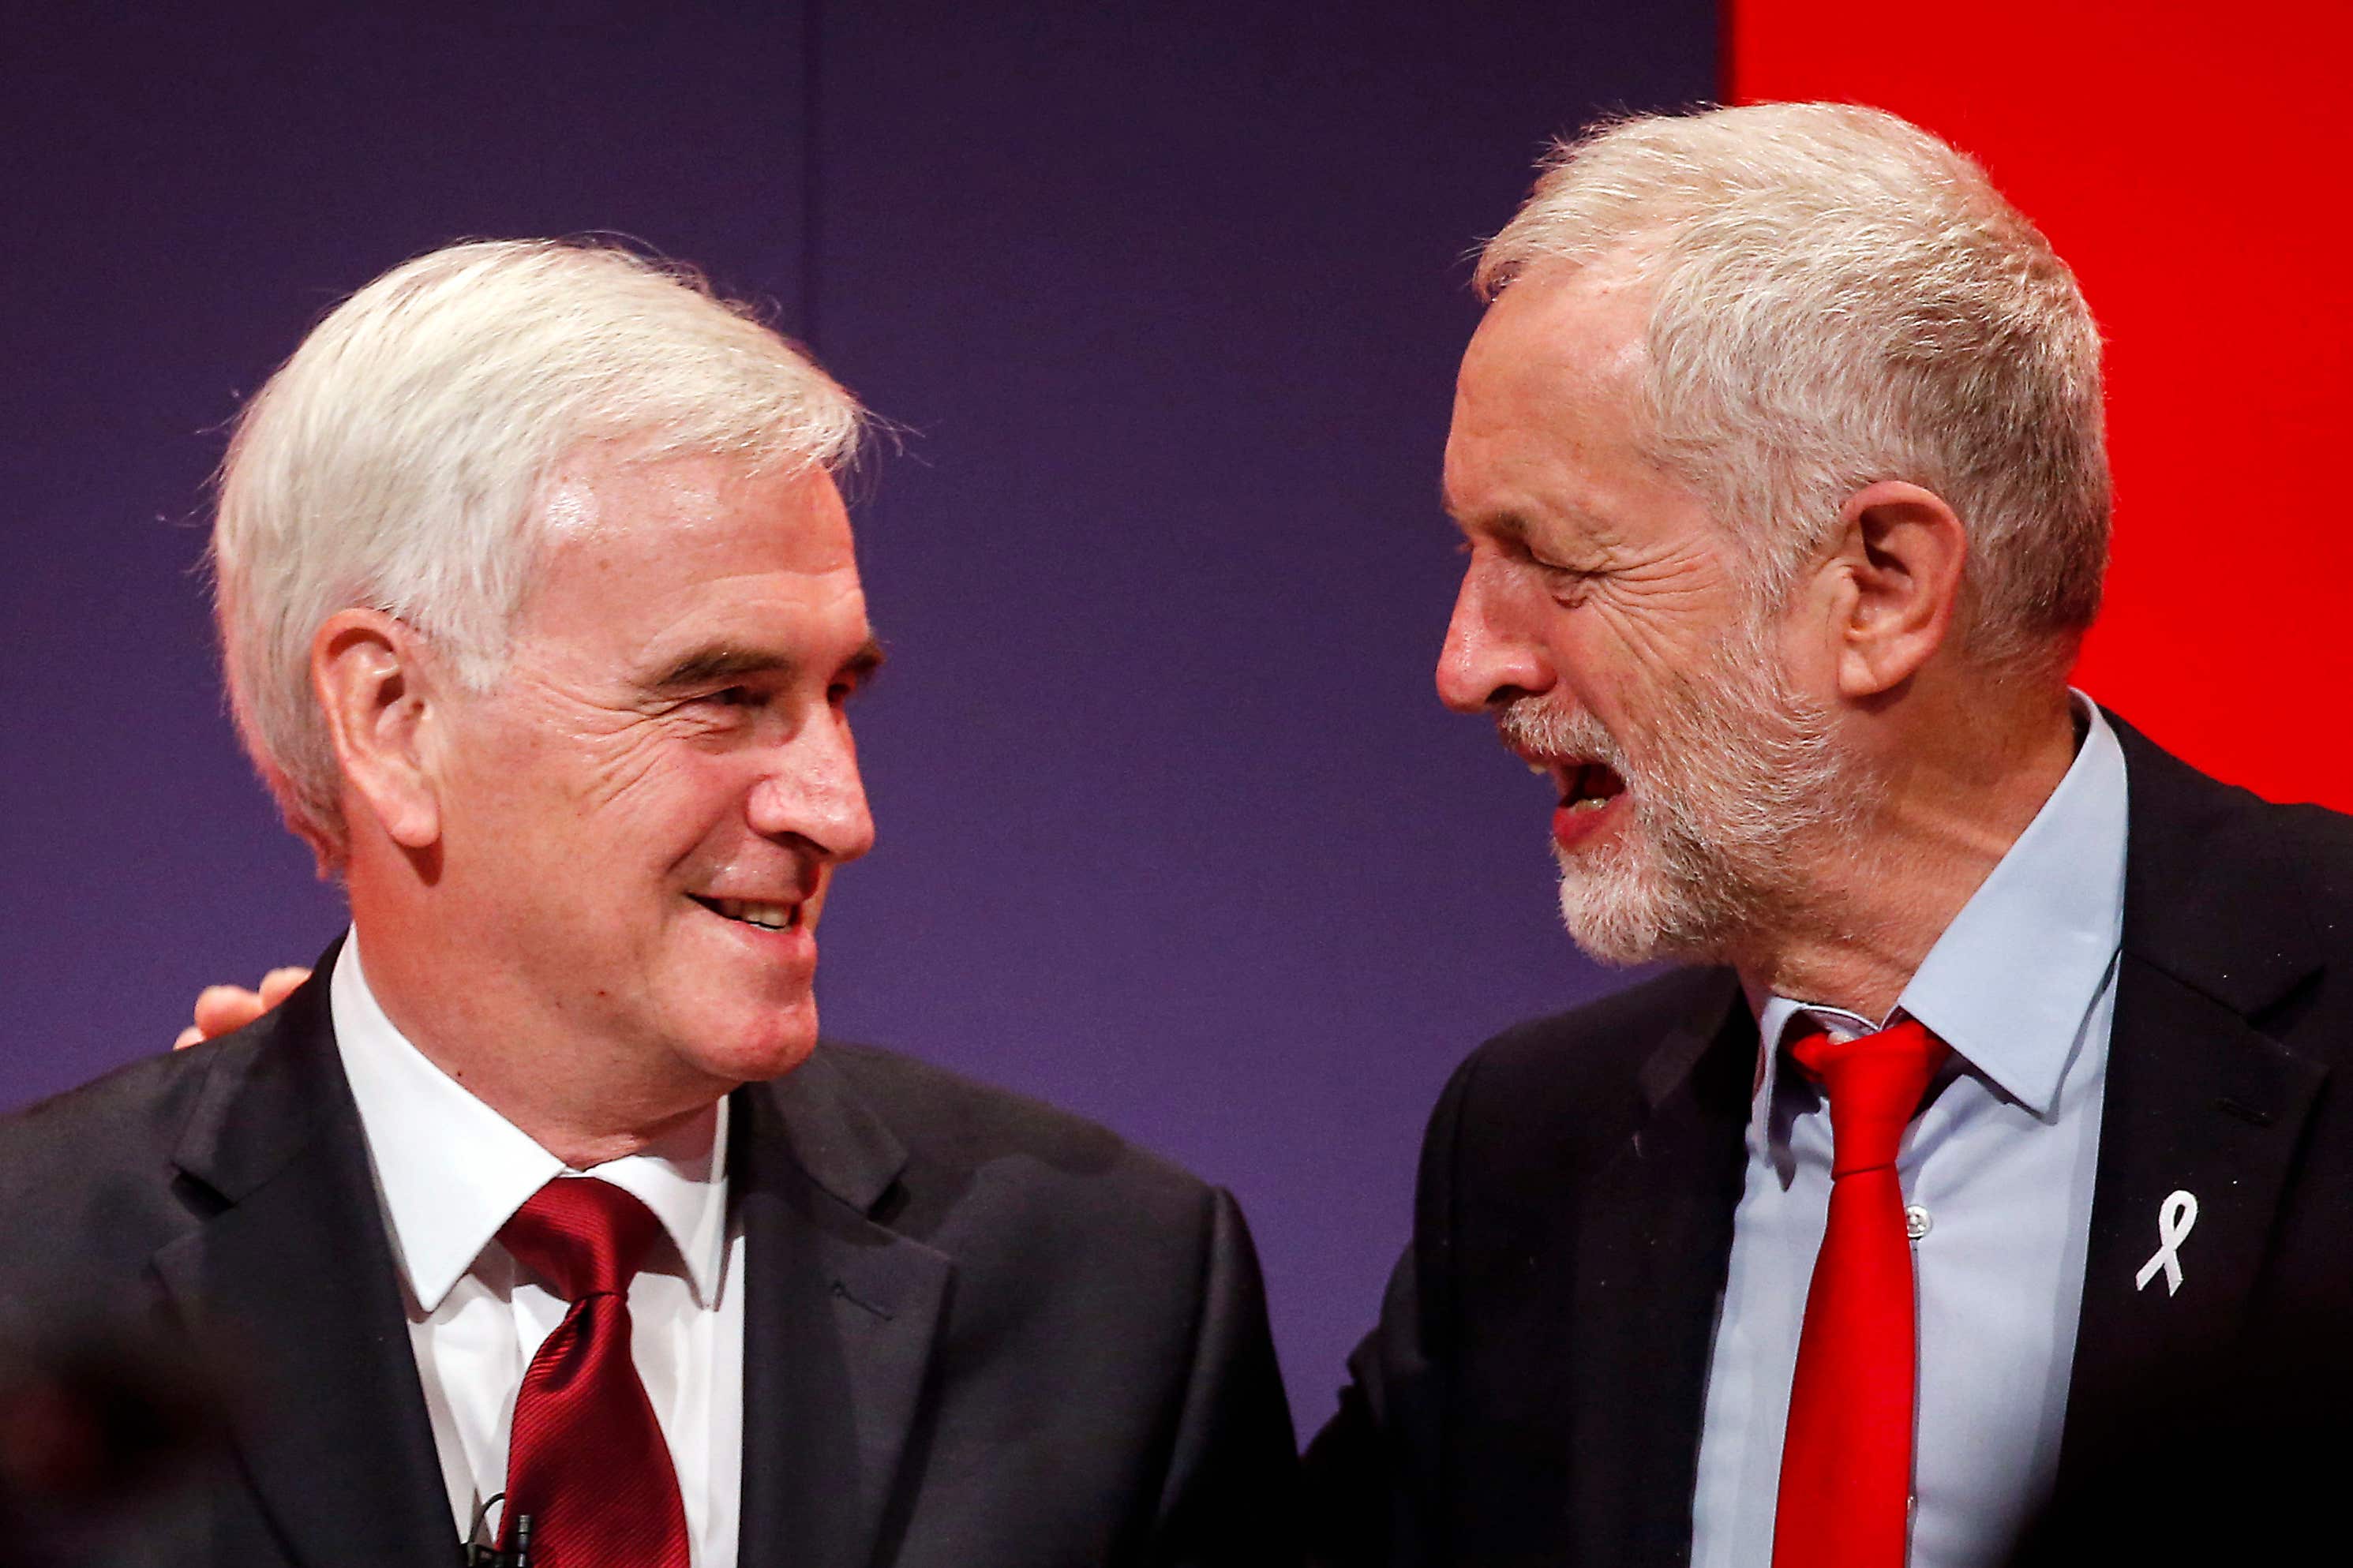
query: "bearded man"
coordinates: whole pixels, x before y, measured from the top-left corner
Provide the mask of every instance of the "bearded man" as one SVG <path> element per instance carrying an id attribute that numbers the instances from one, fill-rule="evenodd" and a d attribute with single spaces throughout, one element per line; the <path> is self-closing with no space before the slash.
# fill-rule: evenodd
<path id="1" fill-rule="evenodd" d="M 1353 1563 L 1704 1563 L 1708 1568 L 1966 1568 L 2004 1561 L 2045 1500 L 2129 1469 L 2145 1488 L 2193 1420 L 2276 1415 L 2290 1383 L 2342 1389 L 2341 1355 L 2313 1362 L 2353 1304 L 2353 1127 L 2326 1082 L 2353 1049 L 2353 824 L 2316 808 L 2276 808 L 2194 773 L 2066 685 L 2098 601 L 2110 527 L 2096 329 L 2070 270 L 1971 162 L 1900 120 L 1855 107 L 1778 105 L 1624 121 L 1558 151 L 1477 272 L 1489 308 L 1461 365 L 1444 479 L 1468 559 L 1436 679 L 1451 707 L 1482 715 L 1559 795 L 1551 826 L 1568 931 L 1596 958 L 1680 965 L 1607 1000 L 1490 1040 L 1455 1074 L 1430 1124 L 1410 1244 L 1336 1417 L 1309 1457 L 1324 1555 Z"/>

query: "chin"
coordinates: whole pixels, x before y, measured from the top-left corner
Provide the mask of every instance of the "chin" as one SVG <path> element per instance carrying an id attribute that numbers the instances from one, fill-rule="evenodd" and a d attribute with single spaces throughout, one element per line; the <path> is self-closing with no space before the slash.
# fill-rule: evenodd
<path id="1" fill-rule="evenodd" d="M 1657 961 L 1715 962 L 1723 947 L 1715 911 L 1702 891 L 1674 885 L 1659 868 L 1633 853 L 1581 857 L 1558 856 L 1561 872 L 1558 890 L 1560 912 L 1570 937 L 1588 957 L 1609 966 L 1631 966 Z"/>
<path id="2" fill-rule="evenodd" d="M 792 1006 L 717 1023 L 698 1034 L 697 1041 L 681 1053 L 705 1075 L 732 1083 L 760 1081 L 783 1076 L 803 1063 L 813 1051 L 818 1033 L 815 1004 L 806 1001 Z"/>
<path id="3" fill-rule="evenodd" d="M 1607 965 L 1621 967 L 1642 964 L 1662 956 L 1661 932 L 1646 913 L 1590 897 L 1565 881 L 1561 890 L 1561 910 L 1566 930 L 1586 957 Z"/>

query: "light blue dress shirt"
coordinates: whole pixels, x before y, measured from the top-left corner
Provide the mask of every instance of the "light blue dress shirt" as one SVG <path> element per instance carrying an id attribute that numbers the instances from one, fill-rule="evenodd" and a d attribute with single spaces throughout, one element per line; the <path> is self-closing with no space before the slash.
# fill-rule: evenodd
<path id="1" fill-rule="evenodd" d="M 1934 945 L 1899 997 L 1895 1014 L 1920 1019 L 1954 1054 L 1907 1133 L 1896 1163 L 1914 1232 L 1919 1326 L 1912 1568 L 1989 1568 L 2000 1563 L 2054 1477 L 2077 1331 L 2121 929 L 2126 833 L 2126 782 L 2122 750 L 2095 707 L 2075 695 L 2084 735 L 2070 770 L 2028 827 Z M 1826 1225 L 1832 1144 L 1829 1114 L 1815 1089 L 1778 1051 L 1785 1030 L 1800 1014 L 1842 1036 L 1881 1026 L 1856 1016 L 1775 996 L 1762 1005 L 1759 1082 L 1746 1140 L 1746 1173 L 1712 1352 L 1694 1499 L 1694 1568 L 1768 1568 L 1789 1388 L 1812 1268 Z"/>

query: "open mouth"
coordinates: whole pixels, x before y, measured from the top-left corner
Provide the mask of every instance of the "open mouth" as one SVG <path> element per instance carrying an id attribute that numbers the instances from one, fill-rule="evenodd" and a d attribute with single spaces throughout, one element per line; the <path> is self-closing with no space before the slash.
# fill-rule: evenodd
<path id="1" fill-rule="evenodd" d="M 697 903 L 725 919 L 766 931 L 787 931 L 800 930 L 804 906 L 798 902 L 783 902 L 713 898 L 688 895 Z"/>
<path id="2" fill-rule="evenodd" d="M 1614 770 L 1602 763 L 1556 763 L 1548 769 L 1560 790 L 1560 809 L 1572 813 L 1598 812 L 1624 792 L 1625 784 Z"/>
<path id="3" fill-rule="evenodd" d="M 1552 815 L 1552 836 L 1555 845 L 1562 851 L 1575 850 L 1599 833 L 1616 817 L 1615 805 L 1627 791 L 1623 781 L 1614 769 L 1605 763 L 1567 759 L 1547 759 L 1536 767 L 1552 780 L 1558 794 L 1558 803 Z"/>

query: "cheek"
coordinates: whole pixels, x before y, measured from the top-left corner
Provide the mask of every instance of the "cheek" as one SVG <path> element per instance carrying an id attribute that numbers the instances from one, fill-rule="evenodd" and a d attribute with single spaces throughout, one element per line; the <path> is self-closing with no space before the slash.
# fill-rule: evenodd
<path id="1" fill-rule="evenodd" d="M 559 741 L 542 735 L 521 744 L 483 747 L 462 781 L 460 813 L 483 862 L 520 869 L 546 885 L 584 885 L 617 889 L 623 878 L 669 869 L 724 838 L 724 826 L 743 790 L 728 760 L 677 738 L 632 731 Z"/>
<path id="2" fill-rule="evenodd" d="M 1663 603 L 1660 596 L 1643 597 L 1627 596 L 1598 597 L 1577 616 L 1574 633 L 1581 647 L 1576 658 L 1610 688 L 1635 700 L 1665 690 L 1715 666 L 1725 640 L 1737 629 L 1732 617 L 1686 595 Z"/>
<path id="3" fill-rule="evenodd" d="M 492 861 L 518 859 L 565 815 L 560 771 L 551 766 L 545 752 L 528 733 L 487 726 L 466 737 L 445 771 L 444 813 L 452 851 L 463 857 L 469 849 Z"/>
<path id="4" fill-rule="evenodd" d="M 1650 684 L 1645 658 L 1619 620 L 1597 606 L 1558 611 L 1546 641 L 1547 654 L 1580 705 L 1614 725 L 1630 707 L 1639 708 Z"/>
<path id="5" fill-rule="evenodd" d="M 598 782 L 606 787 L 580 809 L 596 822 L 598 837 L 616 844 L 617 854 L 631 862 L 653 865 L 664 870 L 713 870 L 734 858 L 747 834 L 745 803 L 752 781 L 738 759 L 689 745 L 662 749 L 633 758 L 626 774 L 607 773 Z"/>
<path id="6" fill-rule="evenodd" d="M 542 791 L 579 822 L 602 824 L 619 831 L 650 834 L 675 818 L 697 797 L 711 793 L 725 763 L 695 738 L 658 719 L 633 719 L 618 722 L 598 714 L 596 721 L 569 730 L 555 726 L 543 727 L 535 737 L 532 762 L 542 781 Z"/>
<path id="7" fill-rule="evenodd" d="M 564 774 L 577 807 L 595 814 L 639 811 L 664 793 L 666 780 L 695 752 L 691 742 L 649 721 L 572 737 L 561 743 Z"/>

